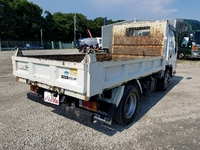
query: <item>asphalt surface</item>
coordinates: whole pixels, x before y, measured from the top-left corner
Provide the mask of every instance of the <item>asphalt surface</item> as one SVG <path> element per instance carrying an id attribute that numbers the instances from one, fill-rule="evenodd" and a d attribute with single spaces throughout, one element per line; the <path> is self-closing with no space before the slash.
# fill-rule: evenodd
<path id="1" fill-rule="evenodd" d="M 123 126 L 116 123 L 115 122 L 110 126 L 100 122 L 90 123 L 78 120 L 53 109 L 31 101 L 27 100 L 26 94 L 29 90 L 29 86 L 23 83 L 17 82 L 12 74 L 11 51 L 5 52 L 0 50 L 0 150 L 5 150 L 9 149 L 18 150 L 53 150 L 57 149 L 62 150 L 81 150 L 107 149 L 124 150 L 156 150 L 154 149 L 163 150 L 167 149 L 174 150 L 196 150 L 200 149 L 200 60 L 188 60 L 178 61 L 176 76 L 170 80 L 169 89 L 164 92 L 157 91 L 153 92 L 147 96 L 141 96 L 139 104 L 139 108 L 137 116 L 134 122 L 127 126 Z M 28 51 L 24 53 L 30 54 L 41 53 L 41 54 L 54 53 L 74 53 L 79 51 L 73 50 L 41 51 Z"/>

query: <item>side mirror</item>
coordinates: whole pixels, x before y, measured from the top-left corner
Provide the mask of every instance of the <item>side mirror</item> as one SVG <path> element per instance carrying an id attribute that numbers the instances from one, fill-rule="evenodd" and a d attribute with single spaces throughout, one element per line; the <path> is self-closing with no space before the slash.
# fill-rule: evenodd
<path id="1" fill-rule="evenodd" d="M 194 36 L 192 32 L 189 37 L 189 41 L 192 42 L 193 42 L 193 36 Z"/>

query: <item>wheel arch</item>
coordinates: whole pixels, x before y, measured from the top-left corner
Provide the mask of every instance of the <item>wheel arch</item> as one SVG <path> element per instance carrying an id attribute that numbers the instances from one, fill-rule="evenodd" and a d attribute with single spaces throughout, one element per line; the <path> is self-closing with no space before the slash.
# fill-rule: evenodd
<path id="1" fill-rule="evenodd" d="M 129 86 L 134 86 L 138 92 L 138 94 L 141 94 L 143 93 L 142 87 L 140 81 L 136 79 L 132 80 L 123 85 L 116 88 L 112 89 L 112 92 L 113 98 L 111 98 L 116 100 L 113 102 L 112 103 L 116 105 L 117 108 L 123 96 L 123 92 L 124 93 L 126 88 Z M 139 95 L 138 96 L 139 99 Z"/>
<path id="2" fill-rule="evenodd" d="M 143 92 L 141 84 L 139 80 L 135 79 L 130 81 L 126 84 L 126 86 L 131 85 L 132 85 L 136 88 L 139 93 L 140 94 L 144 93 Z"/>

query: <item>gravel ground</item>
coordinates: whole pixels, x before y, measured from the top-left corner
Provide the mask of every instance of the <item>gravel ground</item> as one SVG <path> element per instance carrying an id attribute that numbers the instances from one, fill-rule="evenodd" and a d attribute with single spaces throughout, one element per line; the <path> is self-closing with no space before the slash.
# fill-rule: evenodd
<path id="1" fill-rule="evenodd" d="M 15 81 L 15 78 L 12 74 L 11 52 L 0 52 L 0 149 L 3 150 L 11 149 L 16 150 L 60 150 L 101 149 L 130 150 L 128 149 L 143 150 L 151 150 L 180 149 L 184 150 L 188 149 L 192 150 L 196 150 L 200 148 L 200 74 L 200 61 L 190 60 L 178 61 L 177 70 L 177 75 L 173 78 L 170 81 L 169 89 L 165 92 L 154 92 L 147 96 L 141 96 L 139 104 L 139 110 L 135 122 L 134 122 L 128 126 L 124 126 L 114 123 L 110 126 L 100 122 L 90 123 L 77 120 L 65 115 L 60 112 L 53 109 L 31 101 L 27 100 L 26 95 L 29 88 L 26 84 Z M 54 51 L 40 51 L 37 53 L 54 53 Z M 64 53 L 75 52 L 68 50 L 61 50 Z M 36 53 L 36 51 L 29 51 L 26 53 Z"/>

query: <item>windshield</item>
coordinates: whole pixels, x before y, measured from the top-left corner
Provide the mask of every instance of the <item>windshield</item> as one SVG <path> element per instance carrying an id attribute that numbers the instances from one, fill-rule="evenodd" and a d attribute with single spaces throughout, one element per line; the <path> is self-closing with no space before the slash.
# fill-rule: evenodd
<path id="1" fill-rule="evenodd" d="M 196 32 L 195 35 L 194 39 L 196 43 L 196 44 L 200 44 L 200 32 Z"/>

